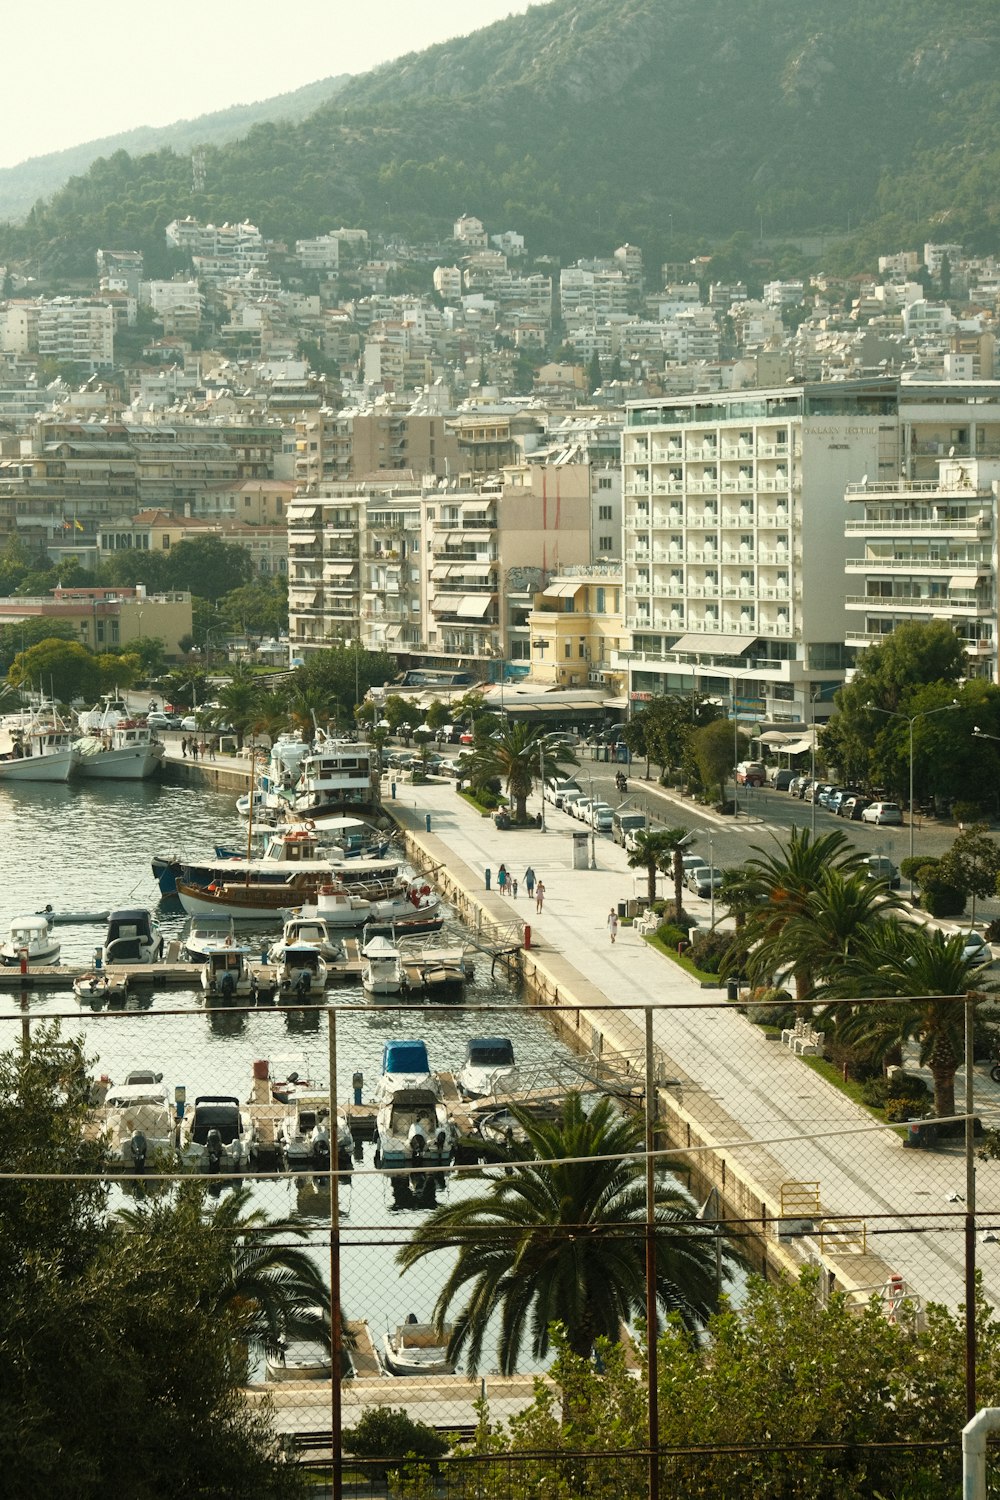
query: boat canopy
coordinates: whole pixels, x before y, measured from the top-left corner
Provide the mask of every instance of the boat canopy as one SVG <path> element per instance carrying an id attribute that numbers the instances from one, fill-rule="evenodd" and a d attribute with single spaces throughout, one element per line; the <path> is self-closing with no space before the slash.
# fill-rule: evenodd
<path id="1" fill-rule="evenodd" d="M 509 1039 L 497 1037 L 472 1038 L 467 1044 L 467 1064 L 477 1067 L 513 1066 L 515 1061 L 512 1043 Z"/>
<path id="2" fill-rule="evenodd" d="M 430 1071 L 426 1044 L 420 1040 L 386 1042 L 383 1051 L 383 1073 L 396 1074 L 411 1074 L 426 1073 Z"/>

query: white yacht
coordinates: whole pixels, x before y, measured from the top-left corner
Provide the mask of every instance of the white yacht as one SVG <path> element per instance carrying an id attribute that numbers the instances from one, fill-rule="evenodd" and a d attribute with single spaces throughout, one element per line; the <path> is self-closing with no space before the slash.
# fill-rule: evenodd
<path id="1" fill-rule="evenodd" d="M 18 966 L 23 958 L 27 964 L 53 964 L 58 962 L 61 944 L 53 934 L 50 922 L 43 913 L 18 917 L 12 920 L 7 940 L 0 947 L 0 962 L 7 966 Z"/>
<path id="2" fill-rule="evenodd" d="M 109 699 L 101 710 L 94 710 L 77 716 L 83 734 L 73 742 L 78 755 L 77 774 L 86 779 L 141 780 L 151 777 L 159 770 L 165 756 L 165 747 L 146 724 L 128 716 L 124 704 Z"/>

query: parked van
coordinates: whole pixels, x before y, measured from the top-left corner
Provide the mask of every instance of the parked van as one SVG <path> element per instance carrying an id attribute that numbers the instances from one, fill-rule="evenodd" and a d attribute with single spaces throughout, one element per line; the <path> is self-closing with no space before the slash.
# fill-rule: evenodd
<path id="1" fill-rule="evenodd" d="M 546 779 L 543 794 L 545 799 L 551 802 L 557 807 L 563 807 L 565 794 L 574 792 L 582 795 L 582 790 L 576 780 L 571 777 L 555 776 Z"/>
<path id="2" fill-rule="evenodd" d="M 789 790 L 791 782 L 796 778 L 796 772 L 789 768 L 773 768 L 768 772 L 767 783 L 776 790 L 783 791 Z"/>
<path id="3" fill-rule="evenodd" d="M 625 846 L 626 834 L 631 831 L 638 831 L 644 829 L 647 825 L 645 814 L 636 810 L 626 811 L 616 810 L 613 815 L 612 826 L 612 838 L 618 845 Z"/>

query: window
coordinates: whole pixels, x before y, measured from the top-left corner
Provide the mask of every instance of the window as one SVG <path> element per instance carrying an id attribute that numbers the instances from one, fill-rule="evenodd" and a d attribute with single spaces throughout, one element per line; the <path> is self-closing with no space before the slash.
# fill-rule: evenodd
<path id="1" fill-rule="evenodd" d="M 598 489 L 609 490 L 612 488 L 612 480 L 611 476 L 600 475 L 598 479 Z"/>
<path id="2" fill-rule="evenodd" d="M 596 590 L 596 599 L 595 608 L 596 612 L 602 614 L 606 612 L 606 591 L 604 587 L 598 587 Z"/>
<path id="3" fill-rule="evenodd" d="M 598 550 L 602 552 L 610 552 L 613 548 L 613 537 L 609 535 L 605 536 L 600 536 L 598 540 Z"/>
<path id="4" fill-rule="evenodd" d="M 601 521 L 610 521 L 612 518 L 612 507 L 609 505 L 599 505 L 598 510 L 598 519 Z"/>
<path id="5" fill-rule="evenodd" d="M 581 659 L 585 659 L 587 655 L 587 647 L 582 639 L 579 644 L 579 656 Z"/>
<path id="6" fill-rule="evenodd" d="M 566 659 L 570 659 L 572 654 L 572 643 L 568 641 L 564 644 L 564 656 Z"/>

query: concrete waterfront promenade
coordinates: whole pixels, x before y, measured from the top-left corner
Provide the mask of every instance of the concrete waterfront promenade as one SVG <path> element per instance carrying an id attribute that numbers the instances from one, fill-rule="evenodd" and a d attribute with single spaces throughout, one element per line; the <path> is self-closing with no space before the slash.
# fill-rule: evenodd
<path id="1" fill-rule="evenodd" d="M 446 890 L 474 921 L 477 908 L 501 930 L 517 919 L 531 925 L 531 946 L 524 963 L 534 986 L 550 1003 L 577 1006 L 580 1014 L 566 1018 L 584 1043 L 637 1055 L 643 1051 L 644 1006 L 655 1006 L 653 1040 L 658 1050 L 659 1112 L 680 1168 L 690 1163 L 703 1182 L 717 1185 L 730 1214 L 755 1221 L 767 1237 L 771 1263 L 793 1268 L 808 1259 L 821 1260 L 843 1288 L 877 1288 L 897 1274 L 919 1298 L 956 1305 L 964 1299 L 964 1154 L 958 1146 L 932 1151 L 905 1149 L 900 1133 L 880 1124 L 776 1040 L 769 1039 L 725 1001 L 725 990 L 706 990 L 629 927 L 621 925 L 612 946 L 605 919 L 611 906 L 645 889 L 645 872 L 629 870 L 625 853 L 606 838 L 595 839 L 596 869 L 573 869 L 573 835 L 582 825 L 547 806 L 547 829 L 499 831 L 448 784 L 411 785 L 399 781 L 396 799 L 386 804 L 428 864 L 437 865 Z M 822 1215 L 801 1216 L 832 1221 L 829 1233 L 781 1234 L 775 1220 L 794 1217 L 788 1188 L 791 1183 L 815 1183 Z M 978 1227 L 1000 1226 L 1000 1162 L 977 1165 Z M 987 1124 L 997 1123 L 1000 1092 L 980 1066 L 975 1081 L 977 1111 Z M 1000 1246 L 984 1245 L 979 1255 L 990 1301 L 1000 1301 Z M 544 910 L 538 915 L 522 880 L 529 864 L 546 885 Z M 501 860 L 519 881 L 518 898 L 499 895 L 495 877 Z M 707 925 L 709 903 L 686 895 L 687 906 Z M 846 1229 L 863 1225 L 868 1239 L 865 1253 Z M 958 1074 L 957 1096 L 964 1098 L 964 1073 Z"/>

